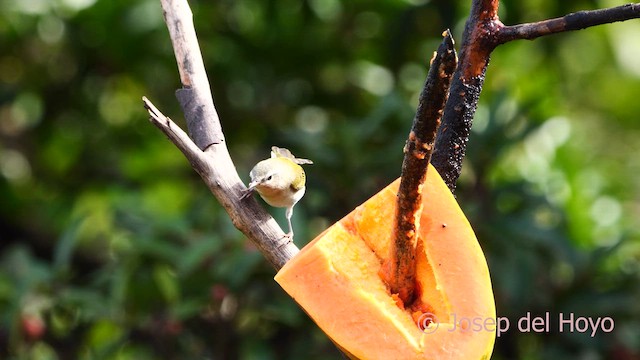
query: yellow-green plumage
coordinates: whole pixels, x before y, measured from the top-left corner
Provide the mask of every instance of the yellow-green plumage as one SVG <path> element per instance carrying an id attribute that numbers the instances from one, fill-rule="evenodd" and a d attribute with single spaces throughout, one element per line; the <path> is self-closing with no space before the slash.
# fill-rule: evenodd
<path id="1" fill-rule="evenodd" d="M 288 149 L 280 148 L 272 146 L 271 158 L 259 162 L 250 172 L 251 181 L 248 188 L 247 196 L 255 189 L 268 204 L 275 207 L 287 207 L 286 214 L 289 226 L 289 231 L 288 236 L 292 237 L 293 233 L 291 225 L 291 218 L 293 210 L 293 206 L 303 197 L 305 190 L 306 175 L 300 164 L 312 164 L 311 160 L 295 158 Z"/>

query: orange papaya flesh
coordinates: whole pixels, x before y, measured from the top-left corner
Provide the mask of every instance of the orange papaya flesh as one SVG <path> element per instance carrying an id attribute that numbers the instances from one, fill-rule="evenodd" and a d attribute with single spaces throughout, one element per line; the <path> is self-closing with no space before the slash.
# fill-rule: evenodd
<path id="1" fill-rule="evenodd" d="M 333 341 L 350 357 L 360 359 L 490 359 L 495 338 L 495 306 L 487 264 L 471 226 L 436 170 L 430 166 L 423 189 L 423 210 L 419 220 L 419 240 L 416 255 L 416 282 L 418 299 L 405 309 L 397 297 L 391 294 L 380 276 L 381 266 L 388 256 L 394 221 L 398 179 L 321 234 L 306 246 L 277 273 L 275 279 Z"/>

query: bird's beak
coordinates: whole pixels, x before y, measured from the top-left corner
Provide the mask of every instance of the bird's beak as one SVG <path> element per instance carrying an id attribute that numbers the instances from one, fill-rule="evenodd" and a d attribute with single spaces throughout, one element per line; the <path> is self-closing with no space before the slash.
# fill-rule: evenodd
<path id="1" fill-rule="evenodd" d="M 252 190 L 261 182 L 257 181 L 251 181 L 248 186 L 248 190 Z"/>

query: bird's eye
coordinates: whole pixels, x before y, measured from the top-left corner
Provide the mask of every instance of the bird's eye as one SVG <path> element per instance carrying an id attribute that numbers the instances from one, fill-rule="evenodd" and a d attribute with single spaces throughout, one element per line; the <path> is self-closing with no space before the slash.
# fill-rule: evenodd
<path id="1" fill-rule="evenodd" d="M 273 175 L 269 175 L 266 179 L 267 181 L 271 181 L 273 177 Z"/>

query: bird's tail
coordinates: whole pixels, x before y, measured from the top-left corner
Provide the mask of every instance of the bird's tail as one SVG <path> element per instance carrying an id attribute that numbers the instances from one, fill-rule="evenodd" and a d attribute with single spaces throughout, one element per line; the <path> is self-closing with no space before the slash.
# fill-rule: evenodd
<path id="1" fill-rule="evenodd" d="M 312 161 L 308 159 L 296 158 L 288 149 L 284 148 L 280 148 L 276 146 L 272 146 L 271 150 L 271 158 L 275 158 L 280 157 L 288 158 L 295 162 L 295 163 L 300 165 L 303 164 L 313 164 L 313 162 Z"/>

